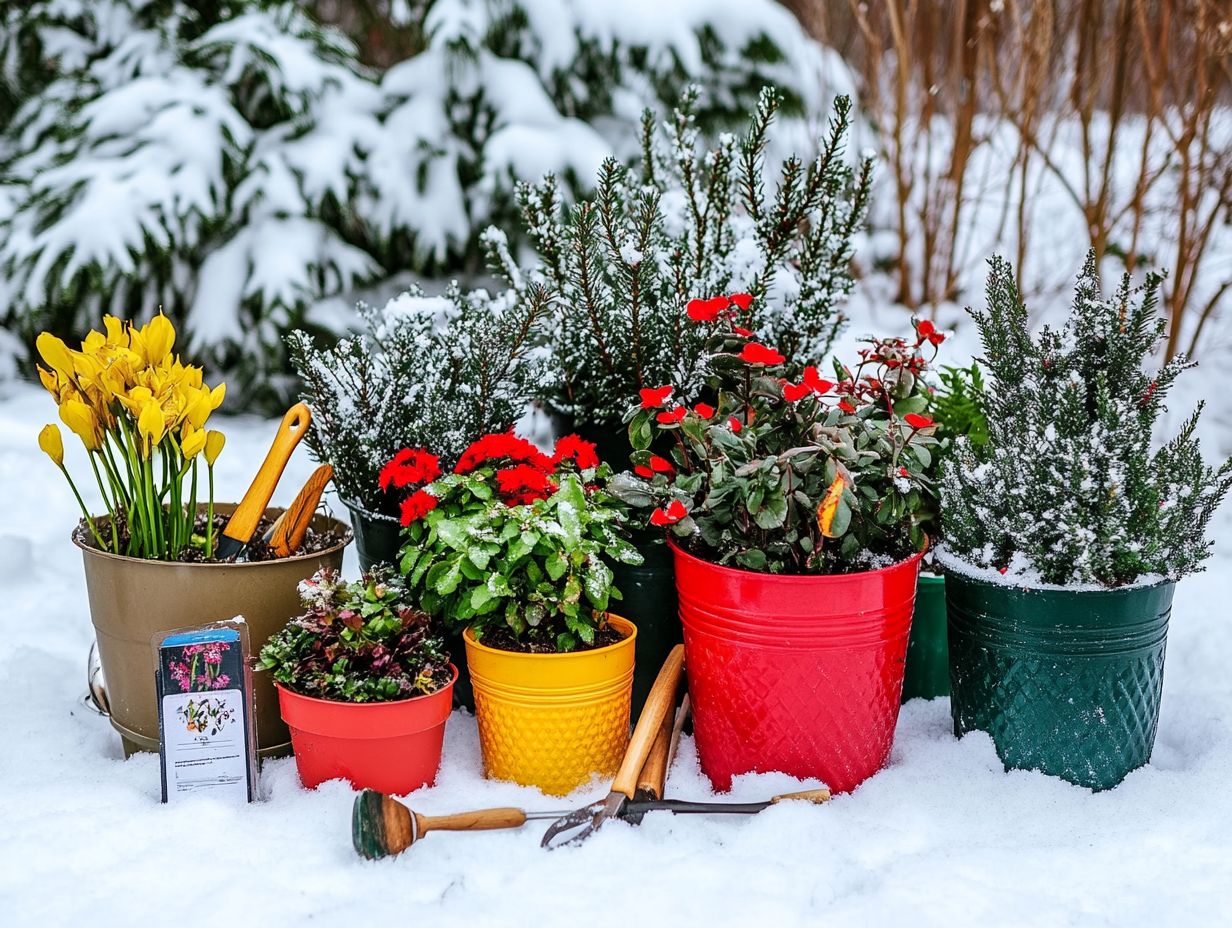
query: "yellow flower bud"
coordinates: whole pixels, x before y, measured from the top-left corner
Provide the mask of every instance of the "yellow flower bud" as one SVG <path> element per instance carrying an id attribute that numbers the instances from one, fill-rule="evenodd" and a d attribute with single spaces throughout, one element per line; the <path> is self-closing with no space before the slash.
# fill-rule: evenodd
<path id="1" fill-rule="evenodd" d="M 60 418 L 69 429 L 80 438 L 88 451 L 94 451 L 101 447 L 102 439 L 98 418 L 93 408 L 81 399 L 67 399 L 60 406 Z"/>
<path id="2" fill-rule="evenodd" d="M 226 390 L 225 383 L 220 383 L 210 392 L 211 404 L 211 410 L 217 409 L 222 403 L 224 399 Z"/>
<path id="3" fill-rule="evenodd" d="M 208 466 L 212 467 L 223 449 L 225 442 L 225 436 L 222 432 L 215 430 L 210 430 L 205 433 L 205 443 L 204 452 L 206 461 Z"/>
<path id="4" fill-rule="evenodd" d="M 109 345 L 127 348 L 129 343 L 129 339 L 126 331 L 124 322 L 114 316 L 108 314 L 104 316 L 104 324 L 106 332 L 106 340 Z"/>
<path id="5" fill-rule="evenodd" d="M 155 401 L 151 400 L 144 404 L 138 417 L 138 430 L 143 440 L 142 445 L 142 455 L 148 457 L 151 453 L 153 448 L 159 444 L 165 435 L 166 427 L 164 413 L 160 405 Z"/>
<path id="6" fill-rule="evenodd" d="M 40 366 L 37 366 L 38 375 L 41 382 L 45 389 L 59 402 L 60 387 L 59 376 L 53 371 L 49 371 Z"/>
<path id="7" fill-rule="evenodd" d="M 175 329 L 170 321 L 161 313 L 140 330 L 145 347 L 145 352 L 148 363 L 152 366 L 160 365 L 171 351 L 175 340 Z"/>
<path id="8" fill-rule="evenodd" d="M 63 460 L 64 450 L 61 432 L 55 424 L 47 424 L 41 430 L 38 436 L 39 447 L 50 457 L 57 466 L 63 467 Z"/>
<path id="9" fill-rule="evenodd" d="M 207 440 L 207 432 L 200 429 L 193 429 L 184 433 L 181 443 L 181 450 L 185 460 L 189 460 L 193 458 L 205 448 Z"/>

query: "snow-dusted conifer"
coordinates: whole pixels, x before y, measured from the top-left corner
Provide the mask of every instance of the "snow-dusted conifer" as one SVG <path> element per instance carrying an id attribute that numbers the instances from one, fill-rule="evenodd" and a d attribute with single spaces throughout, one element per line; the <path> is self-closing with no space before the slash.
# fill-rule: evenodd
<path id="1" fill-rule="evenodd" d="M 968 440 L 962 438 L 943 468 L 942 519 L 947 552 L 979 567 L 1003 569 L 1011 581 L 1120 586 L 1151 575 L 1175 579 L 1198 569 L 1211 551 L 1205 527 L 1232 484 L 1232 460 L 1215 469 L 1204 464 L 1194 432 L 1201 406 L 1171 440 L 1153 450 L 1152 436 L 1169 388 L 1189 363 L 1179 356 L 1151 374 L 1145 368 L 1164 333 L 1165 323 L 1156 310 L 1160 276 L 1152 274 L 1136 289 L 1125 274 L 1112 298 L 1104 298 L 1093 255 L 1089 253 L 1077 283 L 1070 316 L 1060 331 L 1046 327 L 1033 339 L 1011 266 L 999 257 L 990 261 L 986 311 L 970 311 L 980 331 L 989 383 L 982 395 L 990 436 L 977 459 Z"/>

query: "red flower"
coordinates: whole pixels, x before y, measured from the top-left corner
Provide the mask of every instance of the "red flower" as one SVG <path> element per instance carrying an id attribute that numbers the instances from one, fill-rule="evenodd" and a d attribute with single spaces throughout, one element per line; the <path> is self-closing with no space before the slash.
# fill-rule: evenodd
<path id="1" fill-rule="evenodd" d="M 438 499 L 427 491 L 421 489 L 410 495 L 401 504 L 401 522 L 403 526 L 408 526 L 423 517 L 438 505 Z"/>
<path id="2" fill-rule="evenodd" d="M 551 473 L 553 469 L 551 460 L 528 441 L 509 432 L 489 434 L 472 443 L 463 453 L 454 469 L 455 474 L 467 474 L 486 461 L 503 460 L 526 463 L 543 473 Z"/>
<path id="3" fill-rule="evenodd" d="M 646 388 L 640 390 L 641 408 L 646 409 L 657 408 L 663 405 L 673 392 L 673 388 L 669 385 L 658 388 Z"/>
<path id="4" fill-rule="evenodd" d="M 753 298 L 751 294 L 745 293 L 730 294 L 728 299 L 742 311 L 747 311 L 751 305 Z"/>
<path id="5" fill-rule="evenodd" d="M 915 413 L 909 413 L 904 417 L 904 421 L 915 430 L 926 428 L 935 425 L 934 420 L 927 416 Z"/>
<path id="6" fill-rule="evenodd" d="M 926 339 L 936 331 L 934 323 L 929 320 L 922 320 L 917 323 L 917 333 L 921 340 Z"/>
<path id="7" fill-rule="evenodd" d="M 497 486 L 506 503 L 511 506 L 531 502 L 536 499 L 545 498 L 557 489 L 556 485 L 540 470 L 530 465 L 519 464 L 512 467 L 495 471 L 495 477 Z"/>
<path id="8" fill-rule="evenodd" d="M 380 471 L 379 482 L 381 489 L 387 491 L 392 487 L 404 488 L 413 484 L 429 483 L 440 476 L 439 458 L 422 449 L 408 449 L 400 450 Z"/>
<path id="9" fill-rule="evenodd" d="M 1000 567 L 1002 568 L 998 568 L 998 572 L 1003 575 L 1007 573 L 1008 569 L 1008 567 Z"/>
<path id="10" fill-rule="evenodd" d="M 709 419 L 713 417 L 715 413 L 714 407 L 704 403 L 699 403 L 694 408 L 694 412 L 704 419 Z"/>
<path id="11" fill-rule="evenodd" d="M 785 381 L 782 383 L 784 398 L 789 402 L 795 402 L 812 393 L 812 389 L 807 383 L 795 384 Z"/>
<path id="12" fill-rule="evenodd" d="M 584 440 L 575 434 L 564 436 L 557 441 L 551 461 L 553 465 L 558 465 L 566 460 L 573 460 L 578 468 L 583 470 L 598 466 L 599 462 L 595 444 Z"/>
<path id="13" fill-rule="evenodd" d="M 833 382 L 821 378 L 819 374 L 818 369 L 814 366 L 810 365 L 804 369 L 803 383 L 819 394 L 824 394 L 830 391 L 834 386 Z"/>
<path id="14" fill-rule="evenodd" d="M 740 336 L 748 338 L 753 337 L 754 333 L 753 331 L 743 327 L 737 326 L 733 326 L 732 329 L 734 333 Z"/>
<path id="15" fill-rule="evenodd" d="M 771 366 L 781 364 L 785 360 L 784 356 L 773 349 L 756 342 L 751 342 L 745 345 L 740 355 L 741 360 L 749 364 Z"/>
<path id="16" fill-rule="evenodd" d="M 940 332 L 936 332 L 930 335 L 929 335 L 927 340 L 934 346 L 938 346 L 945 340 L 946 336 Z"/>
<path id="17" fill-rule="evenodd" d="M 899 467 L 898 472 L 899 475 L 905 478 L 910 476 L 910 474 L 906 467 Z"/>
<path id="18" fill-rule="evenodd" d="M 667 474 L 674 473 L 675 469 L 672 463 L 668 460 L 660 456 L 652 454 L 649 460 L 649 465 L 652 471 Z"/>
<path id="19" fill-rule="evenodd" d="M 634 473 L 638 476 L 647 479 L 653 478 L 654 472 L 648 467 L 644 465 L 634 465 Z"/>
<path id="20" fill-rule="evenodd" d="M 742 424 L 736 417 L 729 417 L 728 424 L 730 429 L 734 434 L 738 434 L 742 429 Z"/>
<path id="21" fill-rule="evenodd" d="M 838 403 L 840 410 L 849 414 L 854 414 L 856 411 L 856 407 L 845 398 Z"/>
<path id="22" fill-rule="evenodd" d="M 721 313 L 729 307 L 729 298 L 718 296 L 706 300 L 696 299 L 689 301 L 686 306 L 686 313 L 692 320 L 700 322 L 715 322 Z"/>
<path id="23" fill-rule="evenodd" d="M 674 409 L 657 414 L 656 419 L 661 424 L 673 424 L 678 423 L 684 419 L 688 413 L 687 407 L 677 405 Z"/>
<path id="24" fill-rule="evenodd" d="M 650 517 L 650 524 L 661 527 L 675 524 L 688 515 L 686 508 L 679 500 L 674 500 L 665 508 L 657 508 Z"/>

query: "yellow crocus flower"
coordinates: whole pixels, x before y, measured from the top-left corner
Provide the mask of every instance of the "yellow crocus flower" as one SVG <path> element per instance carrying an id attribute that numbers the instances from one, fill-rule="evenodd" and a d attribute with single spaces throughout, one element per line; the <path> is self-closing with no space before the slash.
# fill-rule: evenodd
<path id="1" fill-rule="evenodd" d="M 224 399 L 226 390 L 225 383 L 220 383 L 213 388 L 210 394 L 211 398 L 211 409 L 217 409 L 222 403 Z"/>
<path id="2" fill-rule="evenodd" d="M 62 340 L 48 332 L 43 332 L 36 338 L 36 347 L 43 360 L 62 378 L 71 380 L 74 368 L 71 351 Z"/>
<path id="3" fill-rule="evenodd" d="M 186 461 L 191 459 L 204 450 L 207 442 L 207 433 L 200 429 L 194 429 L 183 435 L 181 443 L 181 451 Z"/>
<path id="4" fill-rule="evenodd" d="M 94 451 L 101 447 L 102 437 L 98 416 L 92 406 L 80 399 L 72 398 L 62 402 L 59 409 L 60 418 L 69 429 L 80 438 L 88 451 Z"/>
<path id="5" fill-rule="evenodd" d="M 46 370 L 41 366 L 37 366 L 38 375 L 41 382 L 45 389 L 55 398 L 58 404 L 60 397 L 60 381 L 58 375 L 53 371 Z"/>
<path id="6" fill-rule="evenodd" d="M 174 344 L 176 334 L 173 325 L 165 316 L 160 313 L 141 329 L 141 334 L 145 347 L 145 355 L 148 363 L 152 366 L 156 366 L 160 364 L 168 357 Z"/>
<path id="7" fill-rule="evenodd" d="M 38 436 L 39 447 L 49 456 L 58 467 L 63 467 L 64 450 L 61 432 L 55 424 L 47 424 L 41 430 Z"/>
<path id="8" fill-rule="evenodd" d="M 212 467 L 222 451 L 225 444 L 225 436 L 222 432 L 215 430 L 210 430 L 205 433 L 206 435 L 204 452 L 206 461 L 208 466 Z"/>
<path id="9" fill-rule="evenodd" d="M 166 431 L 166 424 L 162 407 L 155 400 L 149 400 L 142 406 L 137 423 L 139 433 L 142 438 L 142 455 L 148 457 L 163 438 Z"/>

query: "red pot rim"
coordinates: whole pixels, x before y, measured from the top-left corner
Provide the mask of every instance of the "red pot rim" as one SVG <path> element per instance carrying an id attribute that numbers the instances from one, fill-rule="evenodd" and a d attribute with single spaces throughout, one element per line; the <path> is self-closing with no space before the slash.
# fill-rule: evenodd
<path id="1" fill-rule="evenodd" d="M 757 577 L 784 584 L 794 583 L 815 584 L 820 580 L 831 579 L 865 577 L 873 577 L 898 570 L 911 563 L 921 560 L 929 547 L 927 539 L 922 549 L 903 559 L 882 567 L 871 570 L 834 574 L 778 574 L 722 565 L 690 553 L 669 536 L 666 542 L 675 555 L 705 566 L 709 570 L 741 577 Z"/>
<path id="2" fill-rule="evenodd" d="M 354 702 L 343 700 L 323 699 L 302 694 L 275 680 L 273 684 L 276 689 L 282 693 L 310 704 L 316 704 L 328 707 L 347 706 L 359 709 L 370 708 L 383 708 L 406 705 L 417 701 L 435 698 L 455 684 L 459 673 L 457 666 L 451 661 L 449 665 L 452 672 L 450 680 L 436 691 L 399 700 L 360 702 Z"/>

